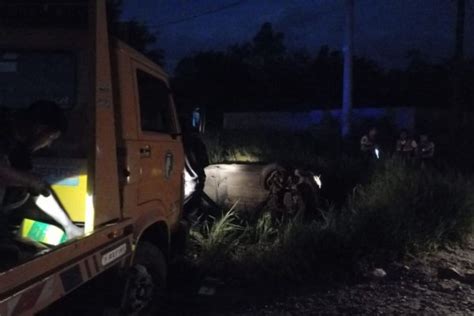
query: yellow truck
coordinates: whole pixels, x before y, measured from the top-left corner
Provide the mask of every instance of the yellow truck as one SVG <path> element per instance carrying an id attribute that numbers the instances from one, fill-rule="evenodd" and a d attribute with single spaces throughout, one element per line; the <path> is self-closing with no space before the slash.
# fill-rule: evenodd
<path id="1" fill-rule="evenodd" d="M 70 240 L 64 238 L 60 227 L 42 223 L 32 218 L 25 218 L 11 229 L 22 252 L 21 261 L 0 271 L 0 316 L 35 314 L 106 272 L 117 273 L 121 302 L 117 303 L 122 314 L 137 314 L 152 310 L 165 284 L 170 243 L 173 233 L 178 230 L 182 214 L 184 154 L 179 124 L 167 77 L 161 68 L 123 42 L 109 37 L 105 0 L 17 0 L 0 2 L 0 107 L 21 112 L 32 101 L 40 99 L 52 100 L 63 108 L 67 117 L 69 129 L 52 148 L 38 155 L 34 162 L 34 170 L 50 182 L 55 196 L 74 223 L 84 229 L 84 235 Z"/>

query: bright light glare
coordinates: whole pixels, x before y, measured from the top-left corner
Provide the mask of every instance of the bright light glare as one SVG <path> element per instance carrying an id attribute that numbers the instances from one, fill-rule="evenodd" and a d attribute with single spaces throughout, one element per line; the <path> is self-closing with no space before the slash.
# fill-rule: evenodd
<path id="1" fill-rule="evenodd" d="M 218 168 L 226 171 L 233 172 L 241 171 L 242 170 L 242 166 L 238 164 L 220 164 L 216 166 L 218 167 Z"/>
<path id="2" fill-rule="evenodd" d="M 314 175 L 313 178 L 319 188 L 320 190 L 322 186 L 322 184 L 321 177 L 317 175 Z"/>
<path id="3" fill-rule="evenodd" d="M 39 195 L 35 202 L 38 207 L 54 218 L 61 216 L 64 212 L 63 210 L 58 203 L 53 195 L 46 196 L 40 195 Z"/>
<path id="4" fill-rule="evenodd" d="M 52 203 L 51 199 L 48 197 L 41 195 L 40 194 L 36 200 L 36 205 L 42 209 L 47 209 L 51 206 L 55 207 L 55 203 Z"/>
<path id="5" fill-rule="evenodd" d="M 87 194 L 86 201 L 86 208 L 84 234 L 89 234 L 93 232 L 94 230 L 95 215 L 95 211 L 93 203 L 93 196 L 89 194 Z"/>
<path id="6" fill-rule="evenodd" d="M 376 148 L 375 150 L 375 154 L 377 159 L 380 159 L 380 154 L 379 149 Z"/>
<path id="7" fill-rule="evenodd" d="M 197 176 L 193 177 L 185 168 L 184 175 L 184 197 L 186 201 L 194 192 L 195 192 L 198 181 L 198 177 Z"/>
<path id="8" fill-rule="evenodd" d="M 41 195 L 35 201 L 37 206 L 45 213 L 55 220 L 59 224 L 61 225 L 63 229 L 66 233 L 69 239 L 71 239 L 83 235 L 83 230 L 75 225 L 68 216 L 67 212 L 64 210 L 54 196 L 52 194 L 46 197 Z"/>

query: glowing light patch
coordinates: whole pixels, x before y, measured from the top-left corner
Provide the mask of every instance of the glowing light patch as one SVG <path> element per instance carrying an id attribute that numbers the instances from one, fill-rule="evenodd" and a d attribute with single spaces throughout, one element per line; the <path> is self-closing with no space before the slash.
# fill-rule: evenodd
<path id="1" fill-rule="evenodd" d="M 238 164 L 221 164 L 217 166 L 219 167 L 217 168 L 222 169 L 226 171 L 233 172 L 235 172 L 240 171 L 242 168 L 242 166 Z"/>
<path id="2" fill-rule="evenodd" d="M 52 246 L 56 246 L 66 241 L 67 237 L 63 230 L 53 225 L 25 218 L 22 222 L 20 229 L 20 237 L 26 238 Z"/>
<path id="3" fill-rule="evenodd" d="M 319 188 L 320 190 L 322 186 L 322 184 L 321 177 L 317 175 L 314 175 L 313 178 Z"/>
<path id="4" fill-rule="evenodd" d="M 60 207 L 58 203 L 53 195 L 47 196 L 39 195 L 35 202 L 38 207 L 44 211 L 47 210 L 51 213 L 54 214 L 59 214 L 63 213 L 63 211 Z"/>
<path id="5" fill-rule="evenodd" d="M 380 159 L 380 154 L 379 149 L 376 148 L 375 150 L 375 154 L 377 159 Z"/>
<path id="6" fill-rule="evenodd" d="M 79 177 L 70 177 L 72 178 L 67 178 L 53 183 L 53 185 L 66 186 L 72 186 L 74 187 L 79 186 Z"/>
<path id="7" fill-rule="evenodd" d="M 89 234 L 93 232 L 94 231 L 95 219 L 95 211 L 93 203 L 93 196 L 89 194 L 87 194 L 86 199 L 86 210 L 85 219 L 84 232 L 85 234 Z"/>
<path id="8" fill-rule="evenodd" d="M 184 175 L 184 196 L 185 200 L 189 198 L 195 191 L 198 183 L 198 177 L 196 176 L 192 176 L 185 168 Z"/>

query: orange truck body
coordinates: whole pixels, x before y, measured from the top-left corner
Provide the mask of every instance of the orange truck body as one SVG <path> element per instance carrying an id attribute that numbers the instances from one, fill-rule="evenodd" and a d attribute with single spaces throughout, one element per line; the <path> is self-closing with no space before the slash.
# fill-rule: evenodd
<path id="1" fill-rule="evenodd" d="M 169 250 L 171 234 L 178 228 L 182 213 L 184 155 L 176 111 L 170 95 L 169 102 L 168 130 L 164 131 L 142 131 L 144 115 L 140 115 L 138 72 L 169 87 L 167 76 L 161 68 L 139 53 L 118 40 L 110 39 L 107 28 L 105 0 L 23 1 L 20 5 L 43 6 L 37 10 L 61 10 L 61 6 L 75 6 L 79 15 L 87 11 L 83 28 L 53 27 L 38 28 L 25 25 L 16 26 L 5 23 L 0 26 L 0 51 L 65 51 L 73 53 L 78 61 L 76 76 L 78 91 L 77 96 L 83 112 L 71 110 L 68 114 L 73 128 L 85 130 L 81 135 L 70 138 L 70 144 L 79 144 L 86 149 L 84 157 L 87 182 L 86 210 L 82 220 L 87 231 L 83 237 L 71 240 L 28 258 L 8 270 L 0 272 L 0 316 L 30 315 L 40 311 L 111 268 L 116 267 L 124 270 L 132 265 L 135 250 L 137 245 L 144 240 L 158 246 L 165 255 Z M 16 7 L 15 1 L 9 1 L 8 8 L 0 8 L 21 12 L 25 9 Z"/>

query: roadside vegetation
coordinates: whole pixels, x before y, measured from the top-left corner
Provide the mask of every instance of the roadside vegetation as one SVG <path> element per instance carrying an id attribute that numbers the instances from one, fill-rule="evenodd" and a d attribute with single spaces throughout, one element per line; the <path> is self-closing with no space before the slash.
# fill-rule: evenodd
<path id="1" fill-rule="evenodd" d="M 470 177 L 452 169 L 423 168 L 394 159 L 386 159 L 369 166 L 363 164 L 361 160 L 344 155 L 336 159 L 323 158 L 312 160 L 312 167 L 328 171 L 323 176 L 323 202 L 318 209 L 313 210 L 318 220 L 302 221 L 298 216 L 286 222 L 272 220 L 269 210 L 261 210 L 257 219 L 250 219 L 232 209 L 217 218 L 202 218 L 191 230 L 191 248 L 194 255 L 193 263 L 203 274 L 246 284 L 287 284 L 284 282 L 302 282 L 310 280 L 341 281 L 360 277 L 366 270 L 406 256 L 434 250 L 445 244 L 462 244 L 474 230 L 474 185 Z M 300 153 L 302 158 L 318 157 L 310 150 Z M 298 143 L 287 141 L 284 146 L 299 146 Z"/>

